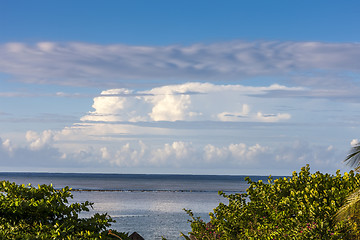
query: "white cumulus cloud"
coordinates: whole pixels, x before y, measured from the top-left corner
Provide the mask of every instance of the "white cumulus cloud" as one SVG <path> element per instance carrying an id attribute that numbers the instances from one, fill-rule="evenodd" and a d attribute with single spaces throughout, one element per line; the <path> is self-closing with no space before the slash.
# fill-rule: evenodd
<path id="1" fill-rule="evenodd" d="M 94 103 L 92 106 L 95 110 L 90 112 L 81 118 L 82 121 L 114 122 L 118 121 L 128 122 L 162 121 L 225 121 L 274 122 L 290 119 L 290 113 L 262 114 L 259 110 L 269 104 L 267 99 L 263 100 L 263 104 L 259 104 L 250 106 L 250 102 L 259 102 L 259 98 L 253 98 L 275 90 L 290 91 L 298 90 L 298 88 L 291 88 L 279 85 L 273 85 L 266 87 L 250 87 L 239 85 L 216 85 L 209 83 L 200 83 L 194 82 L 175 85 L 168 85 L 147 90 L 139 91 L 128 89 L 110 89 L 102 92 L 100 96 L 94 98 Z M 253 113 L 250 109 L 254 109 Z"/>
<path id="2" fill-rule="evenodd" d="M 94 104 L 91 106 L 96 110 L 88 113 L 89 114 L 81 118 L 82 121 L 108 121 L 106 122 L 115 121 L 141 121 L 146 120 L 147 117 L 139 116 L 137 111 L 143 108 L 147 108 L 146 103 L 138 98 L 131 95 L 133 91 L 128 89 L 109 89 L 101 92 L 100 96 L 94 98 Z"/>
<path id="3" fill-rule="evenodd" d="M 358 145 L 359 145 L 359 140 L 357 139 L 353 139 L 350 144 L 353 148 L 354 147 Z"/>
<path id="4" fill-rule="evenodd" d="M 46 130 L 39 134 L 37 132 L 31 131 L 27 131 L 26 134 L 26 140 L 31 144 L 29 145 L 32 150 L 38 150 L 42 148 L 47 145 L 49 145 L 53 142 L 54 134 L 51 130 Z"/>

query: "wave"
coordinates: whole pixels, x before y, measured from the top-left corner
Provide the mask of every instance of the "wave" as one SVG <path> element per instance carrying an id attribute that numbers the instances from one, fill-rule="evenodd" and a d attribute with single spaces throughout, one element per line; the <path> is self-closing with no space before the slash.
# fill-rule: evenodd
<path id="1" fill-rule="evenodd" d="M 202 193 L 216 193 L 219 191 L 205 190 L 167 190 L 147 189 L 81 189 L 77 188 L 75 189 L 71 189 L 71 191 L 76 192 L 175 192 Z M 225 191 L 223 192 L 230 193 L 242 193 L 245 191 Z"/>

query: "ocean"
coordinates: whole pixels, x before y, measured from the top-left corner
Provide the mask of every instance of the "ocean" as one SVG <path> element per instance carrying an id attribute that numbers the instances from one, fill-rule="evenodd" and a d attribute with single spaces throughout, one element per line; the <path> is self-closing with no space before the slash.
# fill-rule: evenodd
<path id="1" fill-rule="evenodd" d="M 69 202 L 83 202 L 88 201 L 94 203 L 94 208 L 89 212 L 82 213 L 82 217 L 88 217 L 96 213 L 107 213 L 117 222 L 112 224 L 111 228 L 124 232 L 137 232 L 147 240 L 159 239 L 163 236 L 169 240 L 174 239 L 185 239 L 180 236 L 180 232 L 188 233 L 191 229 L 188 216 L 183 209 L 191 209 L 196 216 L 200 216 L 205 221 L 210 221 L 209 214 L 220 202 L 227 203 L 227 199 L 218 195 L 218 190 L 227 193 L 244 193 L 248 185 L 244 180 L 245 176 L 192 175 L 158 175 L 136 174 L 88 174 L 66 173 L 0 173 L 0 180 L 7 180 L 21 184 L 26 184 L 30 183 L 35 186 L 39 184 L 52 184 L 57 190 L 67 186 L 77 191 L 72 192 L 74 198 Z M 266 180 L 267 176 L 250 176 L 254 180 Z"/>

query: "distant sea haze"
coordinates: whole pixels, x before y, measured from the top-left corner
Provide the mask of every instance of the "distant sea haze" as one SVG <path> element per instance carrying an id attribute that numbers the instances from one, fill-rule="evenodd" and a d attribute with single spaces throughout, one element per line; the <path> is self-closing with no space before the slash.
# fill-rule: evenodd
<path id="1" fill-rule="evenodd" d="M 94 209 L 87 213 L 82 213 L 83 217 L 89 217 L 96 212 L 109 214 L 117 222 L 112 224 L 112 228 L 122 232 L 137 232 L 146 239 L 159 239 L 163 236 L 169 239 L 181 239 L 180 232 L 188 233 L 191 229 L 187 221 L 189 218 L 183 209 L 191 209 L 196 216 L 200 216 L 206 221 L 210 220 L 208 214 L 221 202 L 227 203 L 226 199 L 218 195 L 218 191 L 223 191 L 227 193 L 244 193 L 248 185 L 244 180 L 245 176 L 207 175 L 174 175 L 130 174 L 100 174 L 56 173 L 0 173 L 0 179 L 23 184 L 30 183 L 35 186 L 39 184 L 51 184 L 58 189 L 68 186 L 72 188 L 74 197 L 70 202 L 82 202 L 89 201 L 94 203 Z M 252 181 L 267 180 L 267 176 L 251 176 Z"/>

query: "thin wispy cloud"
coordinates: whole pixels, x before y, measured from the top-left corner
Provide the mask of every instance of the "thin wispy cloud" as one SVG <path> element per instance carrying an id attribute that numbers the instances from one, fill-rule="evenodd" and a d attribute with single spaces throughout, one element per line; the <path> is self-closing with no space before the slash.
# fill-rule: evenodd
<path id="1" fill-rule="evenodd" d="M 24 91 L 20 92 L 0 92 L 0 97 L 5 98 L 28 98 L 47 97 L 60 97 L 79 98 L 91 98 L 95 96 L 95 95 L 76 93 L 72 93 L 58 92 L 50 93 L 36 92 Z"/>
<path id="2" fill-rule="evenodd" d="M 9 43 L 0 45 L 0 71 L 12 75 L 16 80 L 31 83 L 40 83 L 79 86 L 109 86 L 135 84 L 141 85 L 154 84 L 158 81 L 181 81 L 185 80 L 227 81 L 244 79 L 251 76 L 294 74 L 294 78 L 301 85 L 324 84 L 320 81 L 307 81 L 301 77 L 304 71 L 315 76 L 326 74 L 330 71 L 334 74 L 350 72 L 359 73 L 360 65 L 360 43 L 289 42 L 263 41 L 253 42 L 234 41 L 210 44 L 196 44 L 185 46 L 178 45 L 160 46 L 137 46 L 116 44 L 112 45 L 100 45 L 77 42 L 62 43 L 52 42 L 40 42 L 33 45 L 21 43 Z"/>

